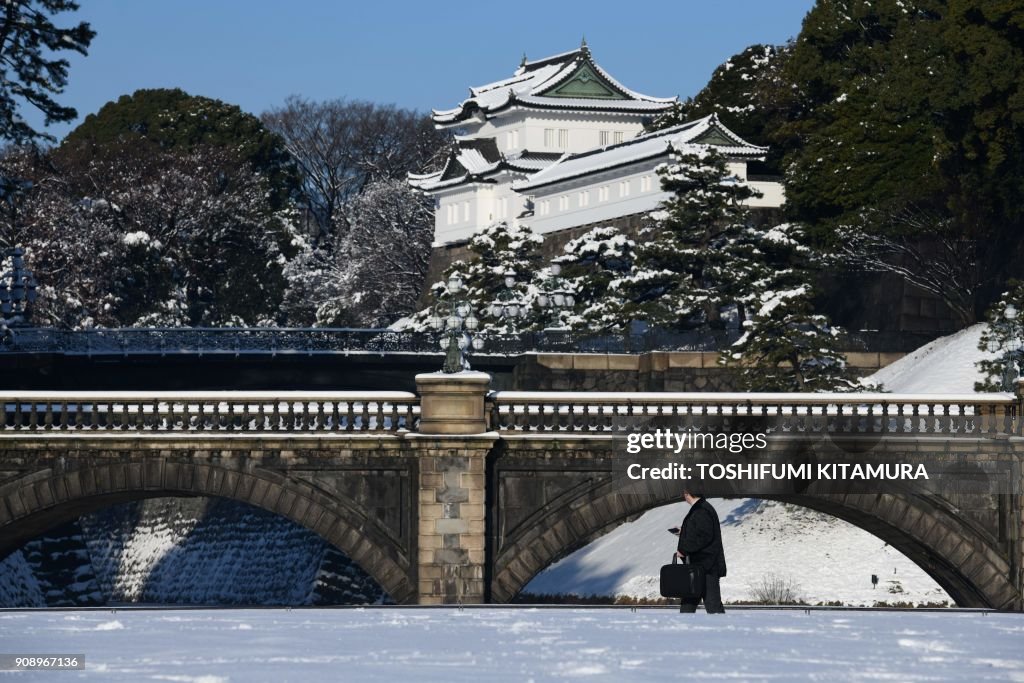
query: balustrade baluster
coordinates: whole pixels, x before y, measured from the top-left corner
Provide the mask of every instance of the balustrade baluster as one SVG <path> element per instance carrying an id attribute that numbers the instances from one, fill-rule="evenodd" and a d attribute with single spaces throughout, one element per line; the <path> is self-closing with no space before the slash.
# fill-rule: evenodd
<path id="1" fill-rule="evenodd" d="M 296 431 L 296 420 L 295 401 L 290 399 L 287 403 L 287 414 L 285 427 L 286 431 L 292 432 Z"/>
<path id="2" fill-rule="evenodd" d="M 350 432 L 354 430 L 356 418 L 355 415 L 355 405 L 353 401 L 346 401 L 346 418 L 345 431 Z"/>
<path id="3" fill-rule="evenodd" d="M 29 431 L 35 431 L 38 429 L 38 406 L 37 402 L 33 400 L 30 404 L 29 411 Z"/>
<path id="4" fill-rule="evenodd" d="M 21 400 L 15 397 L 14 402 L 13 429 L 17 431 L 22 429 L 23 412 Z"/>
<path id="5" fill-rule="evenodd" d="M 271 426 L 270 424 L 271 431 L 276 432 L 280 431 L 281 427 L 281 422 L 280 399 L 276 398 L 272 398 Z"/>
<path id="6" fill-rule="evenodd" d="M 119 427 L 121 431 L 126 431 L 129 427 L 129 420 L 130 422 L 128 404 L 127 399 L 121 403 L 121 419 Z"/>
<path id="7" fill-rule="evenodd" d="M 255 431 L 260 432 L 265 431 L 267 427 L 266 422 L 266 415 L 265 400 L 259 400 L 256 404 L 256 418 Z"/>
<path id="8" fill-rule="evenodd" d="M 399 427 L 398 402 L 396 401 L 391 403 L 391 418 L 390 431 L 397 431 Z"/>
<path id="9" fill-rule="evenodd" d="M 53 419 L 52 404 L 48 398 L 46 401 L 43 419 L 43 429 L 46 431 L 51 431 L 53 427 Z"/>
<path id="10" fill-rule="evenodd" d="M 61 401 L 59 410 L 60 412 L 59 424 L 59 428 L 62 432 L 68 430 L 69 426 L 68 419 L 69 421 L 69 414 L 67 405 L 67 401 Z"/>

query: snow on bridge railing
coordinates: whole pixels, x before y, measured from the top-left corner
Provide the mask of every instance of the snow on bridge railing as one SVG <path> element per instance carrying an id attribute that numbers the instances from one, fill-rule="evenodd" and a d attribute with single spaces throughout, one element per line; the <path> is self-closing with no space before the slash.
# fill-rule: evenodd
<path id="1" fill-rule="evenodd" d="M 492 393 L 488 399 L 490 429 L 505 433 L 613 433 L 629 429 L 642 419 L 671 418 L 673 427 L 684 429 L 713 424 L 721 430 L 742 429 L 751 425 L 751 420 L 767 420 L 776 432 L 851 434 L 930 434 L 952 436 L 1021 435 L 1020 405 L 1014 394 L 776 393 L 579 392 L 536 392 L 502 391 Z"/>
<path id="2" fill-rule="evenodd" d="M 0 391 L 1 420 L 0 434 L 28 431 L 170 433 L 214 432 L 265 433 L 393 432 L 413 429 L 419 416 L 419 399 L 414 393 L 395 391 L 360 392 L 229 391 L 185 392 L 87 391 Z"/>

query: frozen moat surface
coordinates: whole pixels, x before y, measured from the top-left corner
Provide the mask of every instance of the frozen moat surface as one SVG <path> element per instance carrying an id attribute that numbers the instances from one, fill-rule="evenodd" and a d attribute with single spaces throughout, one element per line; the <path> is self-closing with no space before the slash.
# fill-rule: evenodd
<path id="1" fill-rule="evenodd" d="M 1024 681 L 1024 614 L 818 611 L 732 611 L 725 616 L 683 615 L 666 609 L 650 610 L 565 608 L 541 609 L 495 607 L 458 609 L 393 608 L 272 610 L 268 609 L 147 611 L 131 610 L 0 612 L 0 650 L 6 653 L 85 653 L 86 671 L 0 673 L 0 677 L 17 680 L 174 681 L 216 683 L 231 681 L 381 681 L 540 681 L 574 679 L 615 682 L 676 680 L 687 673 L 703 680 L 770 681 Z"/>

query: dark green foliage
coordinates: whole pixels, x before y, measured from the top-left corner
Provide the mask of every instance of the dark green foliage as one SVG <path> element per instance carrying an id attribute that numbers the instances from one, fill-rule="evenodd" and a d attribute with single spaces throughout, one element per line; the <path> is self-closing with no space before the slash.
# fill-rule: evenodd
<path id="1" fill-rule="evenodd" d="M 795 86 L 795 118 L 779 129 L 778 137 L 799 142 L 787 151 L 787 199 L 794 216 L 824 234 L 841 239 L 840 225 L 864 223 L 864 208 L 920 200 L 941 190 L 932 166 L 936 130 L 931 116 L 934 81 L 941 58 L 931 36 L 935 28 L 935 15 L 929 11 L 908 9 L 912 4 L 886 0 L 880 2 L 821 0 L 807 16 L 784 69 L 784 78 Z"/>
<path id="2" fill-rule="evenodd" d="M 682 102 L 672 110 L 655 120 L 650 126 L 650 130 L 658 130 L 714 114 L 718 115 L 739 136 L 756 144 L 765 144 L 786 115 L 785 108 L 788 104 L 786 89 L 782 87 L 781 70 L 789 53 L 789 47 L 757 44 L 749 47 L 729 59 L 715 70 L 706 86 L 695 96 Z M 754 162 L 754 171 L 761 173 L 780 174 L 781 147 L 774 146 L 764 163 Z"/>
<path id="3" fill-rule="evenodd" d="M 282 139 L 265 128 L 257 117 L 242 111 L 239 107 L 211 98 L 190 95 L 179 89 L 144 89 L 105 104 L 97 113 L 86 116 L 85 120 L 66 137 L 61 147 L 61 155 L 72 158 L 79 157 L 94 158 L 118 152 L 125 145 L 142 145 L 153 153 L 168 152 L 188 153 L 200 147 L 221 148 L 266 177 L 274 191 L 272 196 L 274 208 L 279 208 L 298 187 L 298 176 Z"/>
<path id="4" fill-rule="evenodd" d="M 749 186 L 730 179 L 725 158 L 711 147 L 700 146 L 681 151 L 677 161 L 658 168 L 663 190 L 673 193 L 652 216 L 655 223 L 642 231 L 636 252 L 635 269 L 622 283 L 621 289 L 628 302 L 622 310 L 627 319 L 645 320 L 652 324 L 676 328 L 699 326 L 723 327 L 722 308 L 735 304 L 742 306 L 752 270 L 749 245 L 743 239 L 750 210 L 742 203 L 756 194 Z"/>
<path id="5" fill-rule="evenodd" d="M 785 155 L 788 209 L 822 244 L 850 245 L 850 234 L 865 233 L 869 238 L 856 241 L 871 248 L 872 253 L 849 255 L 854 266 L 884 269 L 942 296 L 964 325 L 971 322 L 985 302 L 992 300 L 1024 254 L 1024 54 L 1024 5 L 1002 0 L 820 0 L 808 15 L 781 73 L 791 95 L 788 120 L 774 132 L 772 141 Z M 952 268 L 951 258 L 936 262 L 926 254 L 951 254 L 957 286 L 943 290 L 930 275 Z M 918 219 L 927 215 L 930 225 Z"/>
<path id="6" fill-rule="evenodd" d="M 56 53 L 69 50 L 85 55 L 95 34 L 88 23 L 81 22 L 71 28 L 60 28 L 52 22 L 51 17 L 64 12 L 74 12 L 79 8 L 77 3 L 70 0 L 7 0 L 0 12 L 0 138 L 20 145 L 47 140 L 52 141 L 54 137 L 30 127 L 19 113 L 19 106 L 29 105 L 38 109 L 45 115 L 45 125 L 69 121 L 78 117 L 75 109 L 61 105 L 51 96 L 61 94 L 67 84 L 69 63 L 67 59 L 57 57 Z"/>
<path id="7" fill-rule="evenodd" d="M 594 228 L 584 235 L 567 243 L 564 250 L 566 254 L 556 259 L 563 269 L 562 273 L 575 298 L 575 306 L 567 321 L 572 328 L 587 330 L 621 330 L 628 326 L 629 321 L 621 314 L 625 302 L 619 287 L 633 271 L 636 243 L 616 228 L 609 226 Z"/>
<path id="8" fill-rule="evenodd" d="M 190 152 L 160 152 L 131 146 L 87 162 L 80 172 L 71 173 L 54 161 L 53 155 L 13 150 L 0 158 L 0 175 L 28 179 L 29 187 L 0 221 L 0 240 L 25 246 L 27 261 L 40 283 L 36 313 L 41 324 L 75 328 L 135 326 L 206 326 L 273 323 L 284 292 L 284 266 L 294 250 L 289 211 L 274 212 L 268 205 L 269 187 L 265 178 L 223 150 L 200 146 Z"/>
<path id="9" fill-rule="evenodd" d="M 433 303 L 451 302 L 452 298 L 447 285 L 448 279 L 455 273 L 461 278 L 464 288 L 456 297 L 468 299 L 476 316 L 481 321 L 480 330 L 496 333 L 516 333 L 542 324 L 542 312 L 534 305 L 538 290 L 534 283 L 540 273 L 542 260 L 540 249 L 543 238 L 524 225 L 510 225 L 504 221 L 491 225 L 473 235 L 468 245 L 475 258 L 470 261 L 455 260 L 445 271 L 444 279 L 430 287 Z M 515 301 L 521 310 L 525 308 L 528 315 L 513 318 L 494 316 L 488 308 L 496 301 Z M 415 329 L 428 330 L 426 323 L 433 309 L 425 309 L 416 315 L 411 326 Z M 508 274 L 514 275 L 515 283 L 510 290 L 504 280 Z"/>
<path id="10" fill-rule="evenodd" d="M 975 384 L 975 390 L 984 392 L 999 391 L 1013 391 L 1012 387 L 1004 386 L 1007 380 L 1011 381 L 1019 375 L 1024 343 L 1024 282 L 1017 280 L 1010 280 L 1007 284 L 1009 288 L 986 312 L 985 319 L 988 325 L 982 334 L 979 343 L 979 351 L 995 351 L 995 356 L 981 360 L 976 364 L 985 378 Z M 1007 317 L 1007 309 L 1012 306 L 1015 312 L 1012 317 Z"/>
<path id="11" fill-rule="evenodd" d="M 842 331 L 831 325 L 827 317 L 813 309 L 813 252 L 806 245 L 802 231 L 797 225 L 783 224 L 766 231 L 751 228 L 746 235 L 757 256 L 757 273 L 752 282 L 755 300 L 749 311 L 749 318 L 743 322 L 743 337 L 720 355 L 720 364 L 735 366 L 742 387 L 748 391 L 797 392 L 848 391 L 857 386 L 838 347 Z"/>
<path id="12" fill-rule="evenodd" d="M 1018 274 L 1020 259 L 1024 257 L 1024 85 L 1024 4 L 1005 0 L 949 0 L 938 38 L 943 55 L 942 106 L 936 121 L 940 134 L 936 143 L 936 165 L 948 198 L 948 207 L 965 234 L 983 242 L 980 267 L 994 275 L 982 289 L 983 301 L 995 299 L 1005 278 Z"/>

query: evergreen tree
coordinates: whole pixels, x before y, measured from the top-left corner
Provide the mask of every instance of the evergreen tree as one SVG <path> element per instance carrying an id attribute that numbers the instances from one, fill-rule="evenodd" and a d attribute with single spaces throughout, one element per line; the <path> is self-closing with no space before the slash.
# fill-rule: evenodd
<path id="1" fill-rule="evenodd" d="M 499 334 L 509 334 L 543 326 L 545 314 L 535 303 L 539 292 L 538 281 L 542 276 L 540 246 L 544 240 L 525 225 L 510 225 L 505 222 L 497 222 L 473 235 L 467 247 L 476 258 L 468 261 L 459 260 L 454 262 L 445 270 L 444 279 L 431 287 L 431 295 L 435 304 L 451 300 L 448 284 L 449 279 L 457 273 L 465 288 L 456 295 L 468 300 L 480 324 L 481 331 Z M 427 323 L 434 306 L 415 314 L 409 328 L 420 331 L 430 331 Z M 515 304 L 519 316 L 496 316 L 491 309 L 493 303 L 502 301 Z M 516 278 L 511 289 L 506 284 L 506 278 Z"/>
<path id="2" fill-rule="evenodd" d="M 789 114 L 787 109 L 789 102 L 781 74 L 784 63 L 790 52 L 790 46 L 777 46 L 756 44 L 731 57 L 714 71 L 710 79 L 697 95 L 682 102 L 656 119 L 648 126 L 648 130 L 659 130 L 715 114 L 728 122 L 729 128 L 745 139 L 763 144 Z M 752 162 L 751 166 L 757 168 L 756 173 L 781 174 L 781 155 L 784 147 L 776 144 L 770 148 L 765 162 Z"/>
<path id="3" fill-rule="evenodd" d="M 1021 39 L 1024 11 L 1020 3 L 985 0 L 819 0 L 807 16 L 781 73 L 791 102 L 786 120 L 776 130 L 771 143 L 785 153 L 787 206 L 791 218 L 805 224 L 815 240 L 843 247 L 853 267 L 894 273 L 942 298 L 964 326 L 973 321 L 984 302 L 992 300 L 1024 254 L 1024 205 L 1019 199 L 1024 180 L 1024 43 Z"/>
<path id="4" fill-rule="evenodd" d="M 25 246 L 27 262 L 40 284 L 36 313 L 41 324 L 75 328 L 138 326 L 207 326 L 273 323 L 284 292 L 284 265 L 295 250 L 290 211 L 273 211 L 268 203 L 269 186 L 265 178 L 223 150 L 201 147 L 189 152 L 153 152 L 132 147 L 112 156 L 92 160 L 80 175 L 68 176 L 47 153 L 40 157 L 27 150 L 12 150 L 0 158 L 0 176 L 27 178 L 29 182 L 13 210 L 0 216 L 0 241 Z"/>
<path id="5" fill-rule="evenodd" d="M 985 378 L 975 384 L 975 390 L 983 392 L 1003 391 L 1008 389 L 1004 386 L 1004 380 L 1017 377 L 1021 369 L 1021 362 L 1024 351 L 1021 347 L 1024 341 L 1024 282 L 1017 280 L 1011 280 L 1007 283 L 1009 287 L 997 301 L 990 306 L 985 315 L 987 326 L 981 335 L 978 348 L 982 351 L 995 352 L 994 356 L 977 362 L 977 366 Z M 1008 308 L 1012 312 L 1008 316 Z"/>
<path id="6" fill-rule="evenodd" d="M 267 179 L 273 192 L 270 198 L 274 208 L 282 208 L 299 188 L 296 168 L 282 138 L 264 127 L 259 118 L 221 100 L 192 95 L 176 89 L 142 89 L 106 104 L 96 113 L 91 114 L 65 138 L 57 154 L 65 167 L 81 169 L 96 159 L 109 156 L 115 159 L 127 147 L 144 149 L 153 154 L 172 152 L 187 154 L 201 148 L 217 148 L 236 157 L 240 163 L 249 166 Z"/>
<path id="7" fill-rule="evenodd" d="M 20 145 L 54 139 L 51 135 L 33 129 L 19 113 L 19 103 L 31 105 L 45 114 L 45 125 L 75 120 L 78 114 L 75 109 L 61 105 L 51 96 L 62 94 L 67 84 L 69 63 L 65 58 L 54 58 L 57 53 L 70 50 L 85 55 L 95 34 L 88 23 L 82 22 L 70 28 L 60 28 L 53 23 L 51 17 L 60 13 L 78 11 L 78 4 L 70 0 L 7 0 L 0 12 L 0 138 Z"/>
<path id="8" fill-rule="evenodd" d="M 584 235 L 567 243 L 564 249 L 565 254 L 555 260 L 563 269 L 562 274 L 575 298 L 575 305 L 567 318 L 568 324 L 575 329 L 604 331 L 625 329 L 628 325 L 628 320 L 624 320 L 622 311 L 626 301 L 619 289 L 625 279 L 632 273 L 636 243 L 616 228 L 609 226 L 595 228 Z"/>
<path id="9" fill-rule="evenodd" d="M 635 270 L 623 280 L 619 288 L 628 300 L 622 311 L 626 319 L 647 320 L 650 324 L 676 328 L 703 326 L 718 328 L 724 327 L 723 309 L 731 305 L 741 309 L 749 296 L 749 283 L 754 269 L 749 243 L 744 239 L 750 212 L 743 202 L 758 193 L 729 174 L 725 158 L 711 147 L 689 145 L 680 151 L 678 161 L 658 167 L 662 188 L 672 194 L 651 217 L 654 223 L 641 231 L 642 242 L 636 249 Z"/>
<path id="10" fill-rule="evenodd" d="M 813 258 L 811 250 L 804 244 L 802 232 L 797 225 L 783 224 L 766 231 L 751 228 L 747 232 L 747 238 L 758 255 L 757 275 L 752 283 L 757 301 L 751 307 L 749 319 L 743 321 L 743 336 L 720 355 L 720 364 L 735 365 L 743 388 L 749 391 L 848 391 L 857 386 L 837 345 L 842 330 L 831 325 L 827 317 L 814 312 L 811 262 Z"/>

